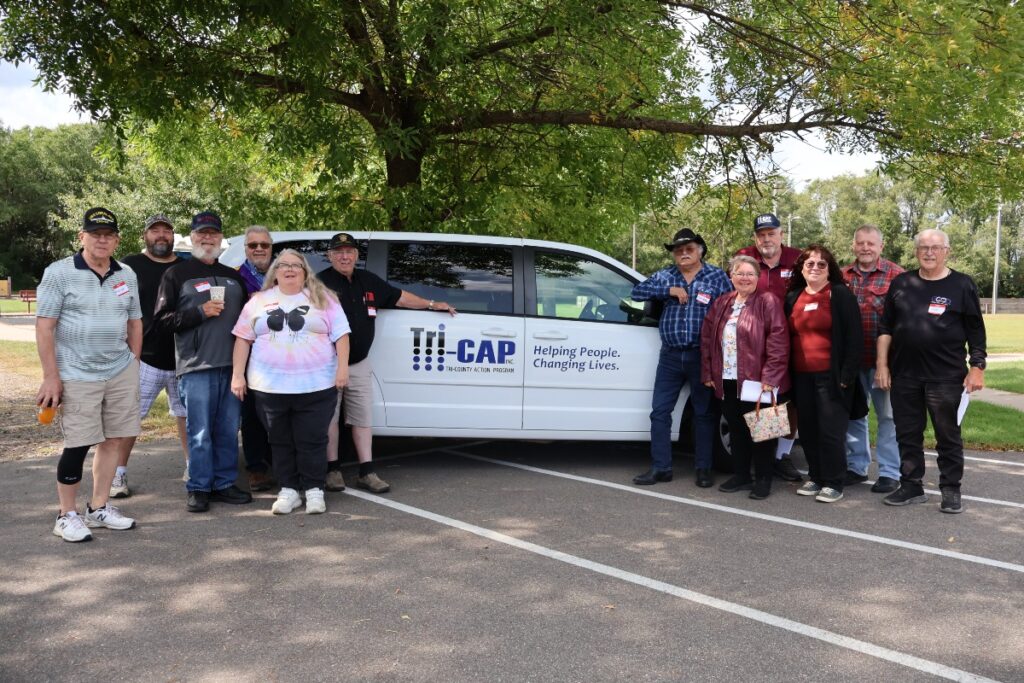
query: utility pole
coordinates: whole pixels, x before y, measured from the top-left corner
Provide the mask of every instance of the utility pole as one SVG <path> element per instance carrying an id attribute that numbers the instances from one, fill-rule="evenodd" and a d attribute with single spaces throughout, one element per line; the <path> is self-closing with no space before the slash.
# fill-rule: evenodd
<path id="1" fill-rule="evenodd" d="M 636 269 L 636 261 L 637 257 L 636 248 L 636 226 L 633 222 L 632 229 L 632 236 L 631 240 L 632 244 L 632 258 L 631 265 L 634 271 Z"/>
<path id="2" fill-rule="evenodd" d="M 787 246 L 792 246 L 792 223 L 794 218 L 800 221 L 801 217 L 799 216 L 794 216 L 791 212 L 788 217 L 787 242 Z"/>
<path id="3" fill-rule="evenodd" d="M 991 312 L 994 315 L 997 311 L 997 306 L 999 275 L 1000 257 L 1001 227 L 1001 200 L 997 205 L 996 232 L 994 269 Z"/>

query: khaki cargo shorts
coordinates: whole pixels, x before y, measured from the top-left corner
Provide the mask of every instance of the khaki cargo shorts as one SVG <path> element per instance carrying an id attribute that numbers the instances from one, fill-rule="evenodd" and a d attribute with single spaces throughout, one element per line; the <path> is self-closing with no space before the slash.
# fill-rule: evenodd
<path id="1" fill-rule="evenodd" d="M 139 381 L 139 360 L 132 360 L 126 368 L 109 380 L 93 382 L 67 381 L 63 383 L 60 425 L 64 436 L 64 448 L 72 448 L 98 444 L 109 438 L 138 436 L 142 430 L 139 409 L 140 386 Z"/>

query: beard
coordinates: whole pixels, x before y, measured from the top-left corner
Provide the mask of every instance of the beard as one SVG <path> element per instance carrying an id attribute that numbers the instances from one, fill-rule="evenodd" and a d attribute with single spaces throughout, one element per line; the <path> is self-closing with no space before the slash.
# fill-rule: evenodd
<path id="1" fill-rule="evenodd" d="M 194 244 L 191 251 L 192 257 L 205 262 L 211 262 L 217 259 L 223 250 L 218 246 L 206 246 L 199 244 Z"/>
<path id="2" fill-rule="evenodd" d="M 152 255 L 158 258 L 162 258 L 167 256 L 173 251 L 173 244 L 164 240 L 151 242 L 147 241 L 146 246 L 147 251 Z"/>

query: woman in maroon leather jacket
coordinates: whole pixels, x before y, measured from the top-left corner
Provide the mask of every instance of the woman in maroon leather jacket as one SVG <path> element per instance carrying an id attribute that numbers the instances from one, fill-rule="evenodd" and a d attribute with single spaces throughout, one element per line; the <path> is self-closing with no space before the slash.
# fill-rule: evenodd
<path id="1" fill-rule="evenodd" d="M 781 393 L 789 390 L 789 333 L 781 301 L 772 294 L 757 290 L 759 263 L 749 256 L 735 256 L 730 260 L 728 269 L 735 291 L 717 298 L 708 313 L 702 328 L 702 380 L 722 401 L 722 411 L 729 425 L 735 475 L 720 486 L 719 490 L 725 492 L 751 490 L 750 498 L 763 499 L 770 495 L 776 439 L 757 443 L 753 442 L 743 414 L 755 409 L 755 402 L 740 401 L 740 388 L 745 380 L 756 382 L 763 391 L 777 390 Z M 754 465 L 754 481 L 750 474 L 752 460 Z"/>

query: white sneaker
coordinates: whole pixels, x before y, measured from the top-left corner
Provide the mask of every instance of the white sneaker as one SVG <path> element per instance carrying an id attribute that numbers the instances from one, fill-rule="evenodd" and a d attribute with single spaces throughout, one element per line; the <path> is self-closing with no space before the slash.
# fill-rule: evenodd
<path id="1" fill-rule="evenodd" d="M 53 529 L 53 534 L 60 537 L 65 541 L 70 542 L 80 542 L 91 541 L 93 536 L 80 516 L 76 515 L 61 515 L 57 517 L 55 525 Z"/>
<path id="2" fill-rule="evenodd" d="M 126 530 L 135 527 L 135 519 L 122 515 L 119 509 L 109 504 L 109 502 L 102 507 L 95 510 L 87 510 L 85 517 L 85 522 L 88 527 L 94 528 L 103 527 L 116 530 Z"/>
<path id="3" fill-rule="evenodd" d="M 288 514 L 302 505 L 302 501 L 297 491 L 290 488 L 282 487 L 275 501 L 272 506 L 272 513 L 280 515 Z"/>
<path id="4" fill-rule="evenodd" d="M 326 507 L 323 490 L 316 488 L 306 490 L 305 494 L 306 502 L 306 514 L 318 514 L 326 512 Z"/>
<path id="5" fill-rule="evenodd" d="M 110 488 L 109 497 L 117 499 L 130 497 L 131 493 L 128 486 L 126 473 L 121 474 L 115 474 L 115 475 Z"/>

